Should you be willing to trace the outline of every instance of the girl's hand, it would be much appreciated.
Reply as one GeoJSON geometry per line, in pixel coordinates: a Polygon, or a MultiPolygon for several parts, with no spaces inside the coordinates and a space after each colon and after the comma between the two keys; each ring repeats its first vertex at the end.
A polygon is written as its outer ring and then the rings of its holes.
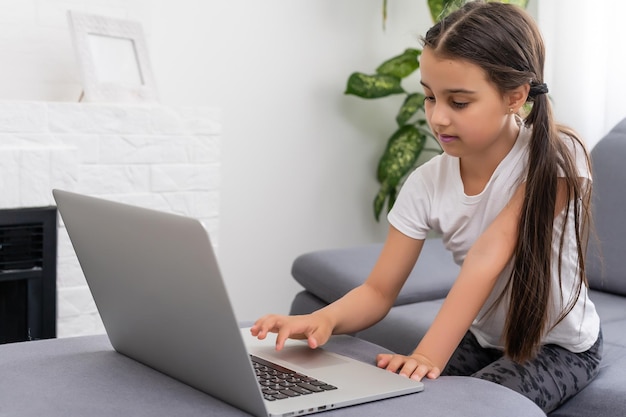
{"type": "Polygon", "coordinates": [[[334,327],[329,319],[323,315],[314,313],[312,314],[295,316],[273,315],[267,315],[257,320],[250,330],[252,335],[261,340],[265,339],[268,333],[277,333],[276,342],[276,350],[281,350],[284,346],[285,341],[289,338],[294,339],[306,339],[310,348],[316,348],[326,343],[332,334],[334,327]]]}
{"type": "Polygon", "coordinates": [[[440,376],[441,370],[436,366],[424,355],[418,353],[414,353],[410,356],[395,354],[381,354],[377,355],[377,366],[409,378],[419,381],[425,376],[432,380],[440,376]]]}

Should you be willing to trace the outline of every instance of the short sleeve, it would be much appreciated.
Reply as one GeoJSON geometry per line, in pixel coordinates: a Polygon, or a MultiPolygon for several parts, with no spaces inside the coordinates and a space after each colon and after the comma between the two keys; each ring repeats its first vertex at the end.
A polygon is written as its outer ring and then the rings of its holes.
{"type": "Polygon", "coordinates": [[[427,179],[429,176],[424,174],[428,167],[427,165],[422,165],[413,172],[407,179],[401,188],[393,207],[388,214],[387,219],[391,225],[404,234],[412,238],[421,240],[426,238],[430,229],[428,219],[429,210],[431,205],[430,197],[432,196],[431,188],[427,179]]]}

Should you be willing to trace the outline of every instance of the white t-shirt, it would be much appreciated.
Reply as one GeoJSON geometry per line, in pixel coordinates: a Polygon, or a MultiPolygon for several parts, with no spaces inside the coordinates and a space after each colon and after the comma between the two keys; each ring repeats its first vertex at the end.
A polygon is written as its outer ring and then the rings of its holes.
{"type": "MultiPolygon", "coordinates": [[[[481,194],[469,196],[465,194],[460,172],[459,158],[443,154],[435,157],[415,170],[406,180],[388,217],[390,224],[409,237],[416,239],[425,239],[431,230],[440,234],[447,249],[451,251],[455,262],[461,266],[469,249],[509,201],[521,182],[525,180],[531,130],[522,125],[517,139],[512,149],[497,167],[481,194]]],[[[557,344],[573,352],[584,352],[594,345],[598,335],[600,322],[594,305],[588,297],[587,289],[583,287],[582,291],[572,310],[561,322],[542,338],[542,344],[557,344]]],[[[553,237],[551,309],[549,315],[551,321],[546,328],[550,328],[575,294],[577,280],[578,259],[574,234],[573,208],[569,213],[567,232],[571,237],[566,238],[562,253],[561,275],[562,279],[561,292],[559,288],[558,257],[562,223],[565,213],[561,213],[555,220],[553,237]]],[[[504,350],[502,336],[508,308],[508,296],[504,298],[489,314],[485,314],[501,293],[509,279],[512,268],[511,261],[500,274],[494,289],[470,329],[482,346],[504,350]]],[[[564,137],[575,157],[580,178],[591,180],[583,149],[570,138],[564,137]]]]}

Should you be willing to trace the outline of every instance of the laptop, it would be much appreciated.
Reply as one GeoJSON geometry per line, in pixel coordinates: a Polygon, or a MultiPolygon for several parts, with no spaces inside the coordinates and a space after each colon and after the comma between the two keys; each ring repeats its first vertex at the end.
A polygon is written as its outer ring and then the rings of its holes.
{"type": "Polygon", "coordinates": [[[320,348],[312,350],[302,341],[290,340],[280,353],[274,349],[274,337],[261,341],[251,336],[248,329],[239,327],[228,296],[207,231],[198,220],[186,217],[54,189],[53,195],[112,345],[116,351],[255,416],[297,416],[423,391],[423,384],[376,367],[320,348]],[[261,381],[267,374],[271,377],[269,382],[261,381]]]}

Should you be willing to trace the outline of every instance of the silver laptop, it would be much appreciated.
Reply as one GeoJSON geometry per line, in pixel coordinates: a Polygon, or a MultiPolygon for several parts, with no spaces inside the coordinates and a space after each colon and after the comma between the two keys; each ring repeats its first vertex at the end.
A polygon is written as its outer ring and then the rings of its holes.
{"type": "Polygon", "coordinates": [[[53,194],[112,345],[116,351],[256,416],[297,416],[422,391],[423,384],[353,359],[320,349],[310,350],[303,341],[290,341],[281,352],[275,351],[273,337],[261,342],[251,336],[248,329],[240,328],[233,312],[207,232],[198,220],[58,190],[54,190],[53,194]],[[267,373],[271,382],[259,382],[267,373]]]}

